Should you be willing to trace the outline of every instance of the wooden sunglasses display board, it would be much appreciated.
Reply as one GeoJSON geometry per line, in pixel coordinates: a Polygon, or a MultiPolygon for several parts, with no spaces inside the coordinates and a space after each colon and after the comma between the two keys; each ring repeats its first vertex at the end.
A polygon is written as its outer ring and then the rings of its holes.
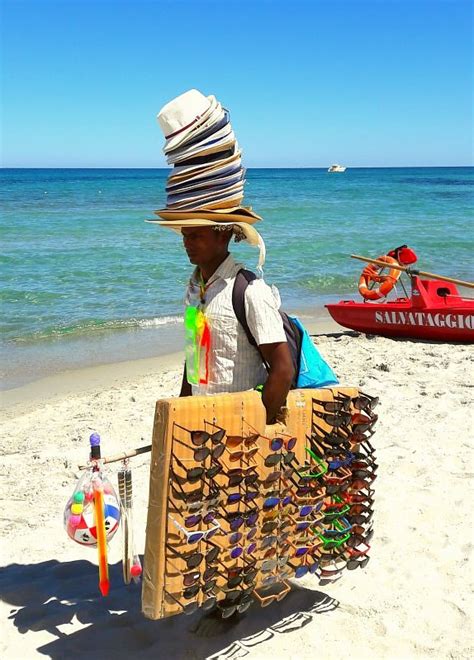
{"type": "MultiPolygon", "coordinates": [[[[142,612],[151,620],[182,613],[192,613],[198,606],[209,609],[240,604],[242,612],[252,600],[254,589],[264,597],[266,588],[306,571],[305,566],[316,566],[315,553],[304,550],[311,544],[322,553],[329,551],[323,536],[325,528],[334,527],[322,518],[323,508],[333,501],[320,477],[329,467],[324,453],[316,454],[313,439],[334,432],[334,400],[356,399],[359,393],[356,388],[336,387],[331,389],[290,391],[287,402],[288,412],[286,424],[265,425],[266,413],[259,393],[252,391],[229,394],[166,399],[157,402],[154,423],[142,598],[142,612]]],[[[331,474],[331,483],[344,482],[349,471],[343,467],[331,474]]],[[[350,432],[351,414],[340,412],[350,420],[342,418],[350,432]]],[[[337,539],[343,538],[336,528],[337,539]]]]}

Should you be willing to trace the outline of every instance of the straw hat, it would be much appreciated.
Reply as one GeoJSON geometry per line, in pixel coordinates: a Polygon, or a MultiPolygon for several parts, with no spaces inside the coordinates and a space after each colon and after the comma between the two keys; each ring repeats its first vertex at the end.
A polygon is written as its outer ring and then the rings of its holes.
{"type": "Polygon", "coordinates": [[[162,108],[157,116],[158,121],[165,137],[166,141],[164,148],[165,153],[175,148],[180,144],[198,127],[208,120],[212,113],[216,110],[218,103],[214,96],[205,97],[202,93],[195,89],[191,89],[172,100],[162,108]]]}
{"type": "MultiPolygon", "coordinates": [[[[167,227],[181,235],[181,228],[198,227],[238,227],[242,233],[246,242],[259,249],[259,253],[258,268],[261,269],[265,261],[266,251],[264,241],[256,229],[246,221],[233,221],[228,219],[233,214],[208,211],[191,212],[190,211],[181,212],[182,218],[173,220],[146,220],[146,222],[167,227]],[[211,219],[215,215],[223,215],[222,220],[211,219]]],[[[179,212],[168,211],[168,213],[178,214],[179,212]]]]}
{"type": "Polygon", "coordinates": [[[224,229],[232,228],[236,241],[244,240],[259,249],[258,270],[262,268],[265,258],[265,243],[253,225],[262,219],[249,208],[240,207],[244,194],[245,172],[241,162],[241,153],[231,126],[229,112],[212,96],[207,97],[194,88],[169,102],[158,114],[158,121],[166,139],[164,149],[168,164],[175,165],[168,177],[167,188],[167,208],[155,212],[161,219],[146,220],[151,223],[167,227],[178,233],[185,227],[211,227],[224,229]]]}

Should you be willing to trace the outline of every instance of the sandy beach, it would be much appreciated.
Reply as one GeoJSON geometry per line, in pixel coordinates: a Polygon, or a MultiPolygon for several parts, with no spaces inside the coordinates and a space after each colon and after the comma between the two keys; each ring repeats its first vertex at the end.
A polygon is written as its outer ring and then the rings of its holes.
{"type": "MultiPolygon", "coordinates": [[[[403,341],[343,333],[317,337],[317,345],[339,375],[342,384],[355,385],[380,398],[378,430],[374,438],[380,467],[376,484],[375,535],[372,541],[371,560],[365,570],[347,571],[337,583],[320,585],[315,577],[296,581],[290,597],[264,610],[254,606],[237,625],[208,628],[200,613],[153,622],[140,615],[140,587],[122,584],[120,531],[110,544],[111,594],[105,600],[98,595],[95,551],[72,543],[62,528],[62,514],[88,452],[88,437],[93,430],[101,434],[106,455],[150,443],[155,400],[178,394],[181,356],[177,355],[73,372],[4,394],[2,444],[0,586],[0,658],[8,660],[46,656],[53,658],[155,657],[172,658],[341,658],[469,658],[472,654],[472,545],[470,511],[472,496],[472,347],[403,341]]],[[[148,492],[149,454],[133,458],[135,532],[139,551],[143,553],[148,492]]],[[[115,484],[118,463],[110,466],[109,474],[115,484]]]]}

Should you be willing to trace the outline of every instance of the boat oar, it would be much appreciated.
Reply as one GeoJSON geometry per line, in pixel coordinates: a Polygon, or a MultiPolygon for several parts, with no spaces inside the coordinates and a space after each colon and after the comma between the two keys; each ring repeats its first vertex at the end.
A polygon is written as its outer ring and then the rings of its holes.
{"type": "MultiPolygon", "coordinates": [[[[452,283],[469,288],[474,288],[474,283],[460,280],[436,274],[422,271],[404,266],[390,264],[389,267],[405,272],[409,275],[418,275],[433,279],[444,281],[452,283]]],[[[377,260],[358,255],[353,255],[352,253],[351,258],[357,259],[363,261],[387,268],[387,263],[377,260]]]]}

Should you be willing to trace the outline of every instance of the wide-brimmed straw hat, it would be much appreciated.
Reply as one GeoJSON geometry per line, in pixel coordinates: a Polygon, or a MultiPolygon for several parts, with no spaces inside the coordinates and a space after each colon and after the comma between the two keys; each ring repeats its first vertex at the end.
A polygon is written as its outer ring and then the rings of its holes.
{"type": "MultiPolygon", "coordinates": [[[[183,213],[186,217],[182,219],[168,220],[146,220],[146,222],[167,227],[180,235],[183,228],[200,227],[238,227],[240,231],[243,235],[243,239],[252,246],[257,247],[259,251],[258,268],[261,269],[265,263],[266,250],[264,242],[260,234],[252,225],[245,221],[238,221],[226,219],[219,220],[209,219],[210,211],[204,211],[198,213],[192,214],[200,217],[196,217],[190,218],[191,213],[187,212],[183,213]]],[[[220,214],[229,217],[231,214],[220,214]]]]}

